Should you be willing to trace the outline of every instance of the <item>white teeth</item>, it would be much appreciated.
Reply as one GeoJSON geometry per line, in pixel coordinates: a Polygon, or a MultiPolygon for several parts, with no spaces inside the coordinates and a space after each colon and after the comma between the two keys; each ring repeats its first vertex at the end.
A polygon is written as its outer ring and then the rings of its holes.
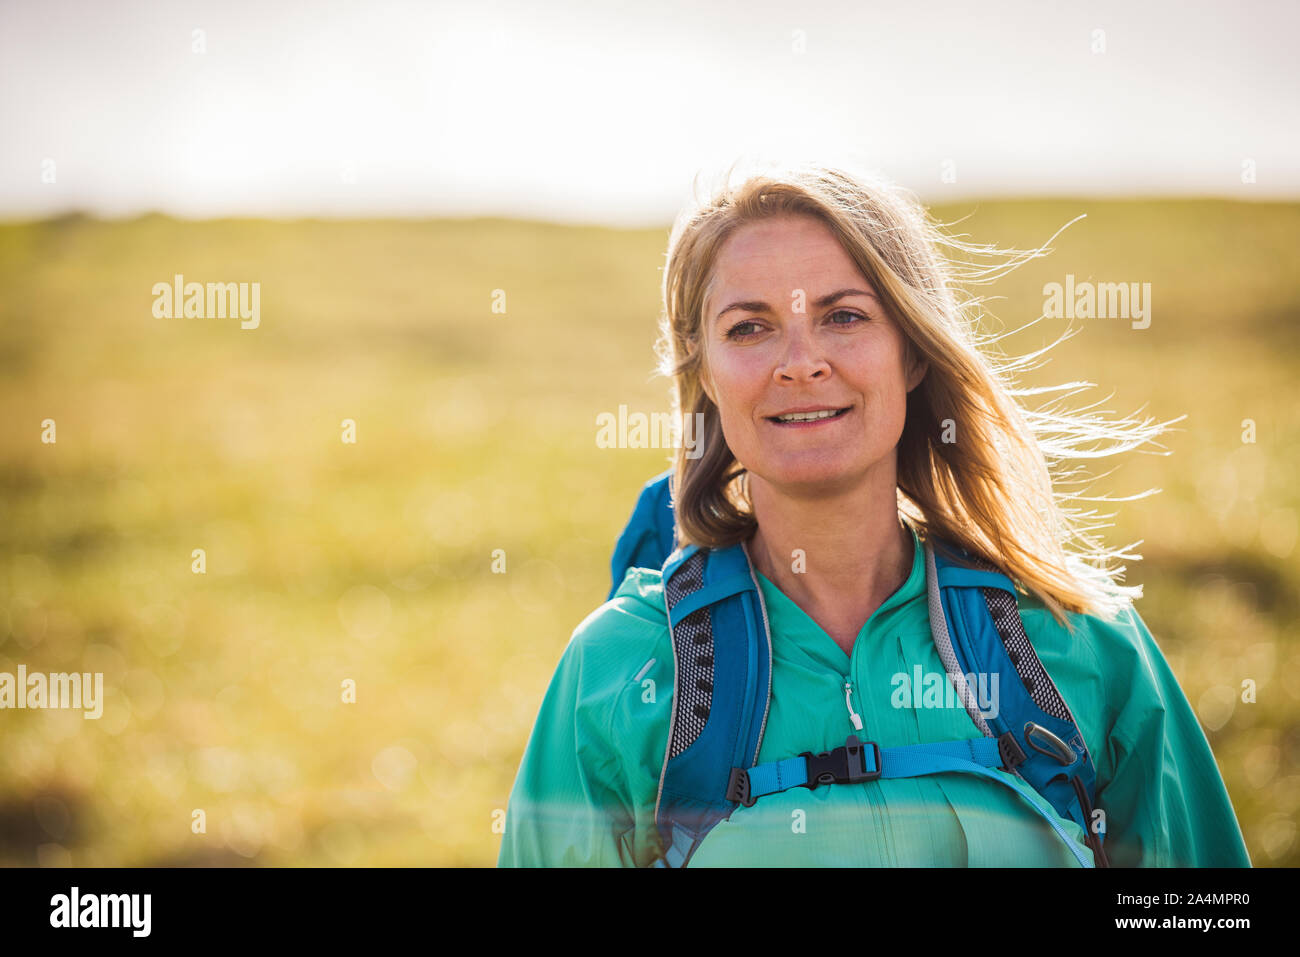
{"type": "Polygon", "coordinates": [[[839,410],[822,410],[822,411],[803,413],[792,413],[776,417],[778,421],[787,422],[814,421],[825,418],[833,417],[839,414],[839,410]]]}

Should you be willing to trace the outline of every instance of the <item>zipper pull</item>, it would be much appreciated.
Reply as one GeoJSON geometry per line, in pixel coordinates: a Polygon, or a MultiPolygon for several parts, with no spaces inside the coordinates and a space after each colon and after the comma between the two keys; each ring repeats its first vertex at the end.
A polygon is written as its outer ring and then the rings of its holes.
{"type": "Polygon", "coordinates": [[[854,712],[851,700],[852,683],[850,677],[845,675],[845,700],[849,715],[851,721],[855,730],[863,730],[863,723],[860,716],[854,712]]]}

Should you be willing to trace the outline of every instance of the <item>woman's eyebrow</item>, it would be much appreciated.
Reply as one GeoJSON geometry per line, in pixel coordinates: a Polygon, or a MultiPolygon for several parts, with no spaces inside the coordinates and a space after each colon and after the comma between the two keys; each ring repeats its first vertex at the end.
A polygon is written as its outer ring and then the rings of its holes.
{"type": "MultiPolygon", "coordinates": [[[[854,295],[871,298],[879,304],[879,299],[870,291],[853,288],[845,288],[829,294],[818,299],[813,302],[815,308],[824,308],[833,304],[843,298],[854,295]]],[[[771,311],[771,307],[765,302],[754,300],[732,302],[718,313],[714,320],[720,319],[725,313],[734,309],[756,312],[766,312],[771,311]]]]}
{"type": "Polygon", "coordinates": [[[873,292],[866,290],[861,290],[853,288],[845,288],[814,301],[813,305],[817,308],[824,308],[833,304],[843,298],[854,295],[866,297],[879,301],[873,292]]]}

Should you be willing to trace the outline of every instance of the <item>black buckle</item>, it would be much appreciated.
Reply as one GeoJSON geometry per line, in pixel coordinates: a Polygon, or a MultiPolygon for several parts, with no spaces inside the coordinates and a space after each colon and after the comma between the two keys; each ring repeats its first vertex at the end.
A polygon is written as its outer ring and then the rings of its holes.
{"type": "Polygon", "coordinates": [[[1002,768],[1013,773],[1017,768],[1026,761],[1027,757],[1024,751],[1020,746],[1012,732],[1009,731],[998,737],[999,754],[1002,761],[1002,768]]]}
{"type": "Polygon", "coordinates": [[[803,785],[811,789],[823,784],[840,783],[856,783],[879,779],[882,773],[881,753],[876,742],[860,742],[855,735],[849,735],[845,745],[823,753],[802,752],[800,756],[807,760],[807,783],[803,785]],[[864,761],[864,747],[868,744],[873,748],[874,770],[867,772],[864,761]]]}
{"type": "Polygon", "coordinates": [[[751,796],[749,778],[746,769],[736,767],[731,770],[726,796],[727,800],[738,802],[747,808],[753,806],[757,799],[751,796]]]}
{"type": "MultiPolygon", "coordinates": [[[[881,777],[883,772],[880,749],[875,742],[861,742],[853,735],[849,735],[845,745],[823,753],[802,752],[799,756],[805,758],[807,766],[807,783],[801,786],[814,788],[822,784],[841,783],[857,783],[875,780],[881,777]],[[868,772],[864,760],[864,749],[868,744],[873,748],[874,769],[868,772]]],[[[733,767],[730,772],[725,798],[749,808],[756,803],[757,798],[751,794],[751,784],[747,769],[733,767]]]]}

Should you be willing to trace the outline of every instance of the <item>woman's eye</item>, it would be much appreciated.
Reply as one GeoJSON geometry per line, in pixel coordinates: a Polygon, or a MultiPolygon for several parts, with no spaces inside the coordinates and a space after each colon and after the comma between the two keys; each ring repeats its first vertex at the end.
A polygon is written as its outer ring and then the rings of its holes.
{"type": "Polygon", "coordinates": [[[737,339],[742,338],[755,333],[741,331],[745,327],[752,326],[757,328],[758,324],[752,321],[747,320],[738,323],[728,331],[727,336],[730,339],[737,339]]]}
{"type": "MultiPolygon", "coordinates": [[[[763,328],[758,322],[751,320],[744,320],[731,327],[726,334],[728,339],[736,340],[751,337],[763,328]],[[753,327],[752,331],[747,327],[753,327]]],[[[868,317],[851,310],[838,310],[827,317],[832,325],[846,326],[859,322],[868,321],[868,317]]]]}

